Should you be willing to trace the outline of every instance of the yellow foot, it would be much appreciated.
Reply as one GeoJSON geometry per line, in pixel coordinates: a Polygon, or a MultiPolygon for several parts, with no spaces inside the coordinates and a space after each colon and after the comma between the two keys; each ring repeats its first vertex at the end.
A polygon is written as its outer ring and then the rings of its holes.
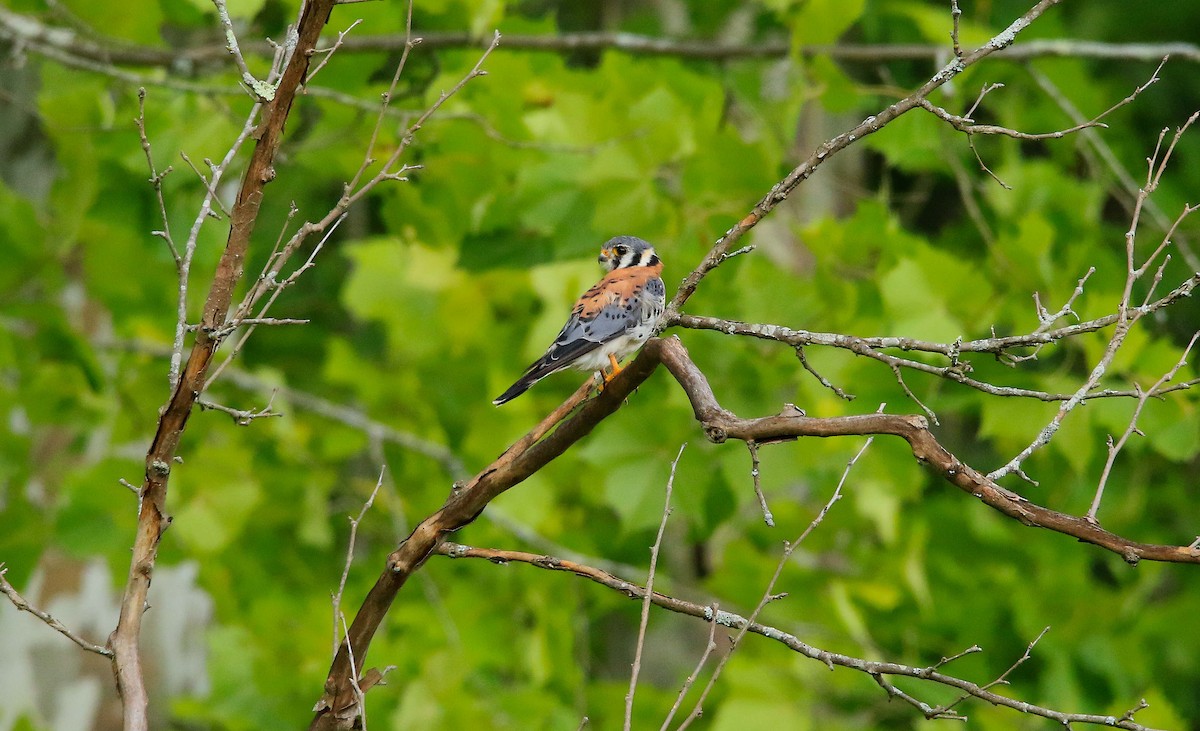
{"type": "Polygon", "coordinates": [[[614,355],[610,354],[608,357],[611,365],[611,371],[607,372],[601,371],[604,384],[607,384],[621,372],[622,368],[614,355]]]}

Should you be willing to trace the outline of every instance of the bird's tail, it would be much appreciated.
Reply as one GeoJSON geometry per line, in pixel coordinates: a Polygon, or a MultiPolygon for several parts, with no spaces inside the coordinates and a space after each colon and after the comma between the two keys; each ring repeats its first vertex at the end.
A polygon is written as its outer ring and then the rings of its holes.
{"type": "Polygon", "coordinates": [[[553,363],[544,358],[532,364],[521,377],[504,392],[493,400],[493,404],[498,406],[514,399],[522,394],[537,382],[554,372],[562,368],[565,364],[558,362],[553,363]]]}

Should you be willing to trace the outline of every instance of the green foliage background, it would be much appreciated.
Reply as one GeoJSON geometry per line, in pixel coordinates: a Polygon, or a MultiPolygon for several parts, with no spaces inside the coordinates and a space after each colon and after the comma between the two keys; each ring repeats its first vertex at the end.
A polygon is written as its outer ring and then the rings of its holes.
{"type": "MultiPolygon", "coordinates": [[[[897,0],[679,3],[687,37],[715,37],[740,22],[749,40],[789,39],[792,57],[719,62],[625,53],[498,50],[475,80],[416,136],[411,181],[383,186],[340,227],[311,270],[271,313],[313,322],[258,332],[236,365],[260,380],[317,395],[446,449],[470,472],[482,467],[580,383],[557,375],[501,410],[489,403],[553,337],[574,297],[596,279],[595,250],[609,236],[631,232],[657,244],[670,287],[812,147],[914,89],[934,70],[927,61],[848,63],[798,53],[809,43],[948,43],[948,4],[897,0]]],[[[137,481],[166,384],[177,289],[135,128],[136,85],[33,57],[5,61],[0,219],[0,557],[20,587],[46,552],[106,559],[119,582],[127,570],[136,503],[115,481],[137,481]]],[[[1058,710],[1119,714],[1146,697],[1139,721],[1159,728],[1200,728],[1200,584],[1194,566],[1126,565],[1115,555],[1007,520],[923,472],[903,444],[878,439],[850,475],[845,497],[789,563],[763,620],[825,649],[925,666],[977,643],[985,649],[950,668],[980,683],[1001,674],[1047,624],[1052,629],[1002,692],[1058,710]]],[[[1042,143],[980,138],[979,153],[1010,191],[982,173],[964,138],[927,113],[911,113],[828,164],[748,238],[760,248],[719,268],[687,306],[688,312],[816,330],[945,340],[1027,332],[1037,326],[1031,293],[1056,310],[1090,266],[1097,267],[1075,309],[1085,318],[1112,312],[1124,281],[1124,211],[1113,175],[1078,137],[1042,143]],[[963,189],[979,208],[983,227],[966,212],[963,189]]],[[[239,427],[218,413],[193,414],[170,486],[174,524],[163,541],[160,566],[195,560],[216,612],[206,636],[211,695],[160,700],[182,728],[287,729],[306,723],[329,664],[330,602],[344,559],[349,525],[386,461],[389,481],[361,527],[345,608],[355,608],[405,528],[440,505],[457,474],[443,462],[318,414],[282,394],[273,403],[286,416],[239,427]]],[[[681,391],[662,371],[582,444],[499,500],[456,540],[479,546],[571,551],[645,571],[671,459],[685,441],[657,589],[738,612],[753,609],[782,551],[827,499],[861,440],[812,440],[763,448],[761,474],[778,527],[763,526],[742,446],[706,444],[681,391]]],[[[637,623],[637,604],[588,582],[527,567],[433,559],[401,595],[371,650],[370,665],[395,665],[388,684],[369,693],[370,728],[534,728],[619,727],[637,623]]],[[[859,673],[829,670],[760,637],[744,641],[705,706],[705,729],[911,728],[924,720],[859,673]]],[[[250,273],[257,272],[294,201],[301,217],[320,217],[359,166],[396,54],[339,53],[312,83],[363,101],[361,108],[314,95],[300,100],[258,226],[250,273]]],[[[816,415],[919,411],[885,367],[842,351],[807,349],[814,367],[858,398],[846,404],[804,372],[788,348],[706,332],[677,331],[727,407],[746,417],[776,412],[789,401],[816,415]]],[[[1100,517],[1108,529],[1145,542],[1189,543],[1196,534],[1197,398],[1185,392],[1146,406],[1143,430],[1119,458],[1100,517]]],[[[932,101],[963,113],[985,83],[1005,83],[985,99],[977,119],[1036,133],[1073,125],[1032,76],[1046,77],[1087,116],[1098,114],[1150,77],[1155,64],[1046,57],[1027,64],[991,59],[967,71],[932,101]]],[[[151,85],[145,115],[158,166],[174,165],[164,190],[176,238],[189,227],[203,188],[177,156],[220,159],[249,108],[232,72],[199,67],[193,80],[228,87],[229,95],[202,95],[151,85]]],[[[967,463],[990,471],[1030,442],[1058,406],[997,398],[914,373],[906,383],[942,420],[936,434],[967,463]]],[[[649,5],[460,1],[416,4],[416,30],[549,34],[599,27],[661,36],[673,32],[649,5]]],[[[1105,438],[1128,424],[1132,402],[1100,399],[1074,412],[1053,442],[1025,465],[1042,486],[1010,485],[1053,509],[1084,513],[1105,459],[1105,438]]],[[[165,48],[218,41],[213,9],[202,0],[143,2],[120,12],[103,3],[9,0],[8,8],[58,24],[69,14],[114,39],[165,48]]],[[[1200,34],[1200,12],[1186,3],[1063,3],[1020,37],[1126,42],[1188,40],[1200,34]]],[[[1156,84],[1098,134],[1139,182],[1160,128],[1179,126],[1200,103],[1194,63],[1169,61],[1156,84]]],[[[708,639],[702,622],[653,611],[634,727],[657,727],[708,639]]],[[[1138,326],[1104,385],[1149,384],[1173,365],[1200,318],[1191,301],[1138,326]]],[[[1001,384],[1068,392],[1080,384],[1107,341],[1101,334],[1053,348],[1016,370],[974,357],[977,377],[1001,384]]],[[[420,111],[471,68],[478,50],[416,48],[395,106],[420,111]]],[[[1200,186],[1200,135],[1186,136],[1155,200],[1172,218],[1200,186]]],[[[963,45],[981,43],[1027,9],[1028,1],[963,2],[963,45]]],[[[273,0],[230,3],[246,39],[280,37],[295,8],[273,0]]],[[[358,34],[401,33],[406,4],[389,0],[339,8],[331,32],[363,17],[358,34]]],[[[191,304],[197,312],[226,233],[210,221],[197,249],[191,304]]],[[[1051,722],[968,701],[971,729],[1046,728],[1051,722]]],[[[209,396],[238,408],[261,407],[270,393],[220,382],[209,396]]],[[[947,689],[898,683],[931,704],[954,699],[947,689]]],[[[1170,287],[1191,274],[1177,256],[1163,278],[1170,287]]],[[[1147,221],[1140,242],[1149,248],[1163,232],[1147,221]]],[[[396,122],[385,124],[385,146],[396,144],[396,122]]]]}

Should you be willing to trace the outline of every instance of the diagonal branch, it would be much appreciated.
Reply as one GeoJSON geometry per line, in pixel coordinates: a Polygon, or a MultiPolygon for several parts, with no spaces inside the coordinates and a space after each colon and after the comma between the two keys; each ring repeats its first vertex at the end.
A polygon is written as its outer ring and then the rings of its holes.
{"type": "Polygon", "coordinates": [[[106,647],[98,645],[84,639],[47,612],[34,606],[19,593],[7,580],[5,575],[8,569],[0,562],[0,592],[7,596],[17,610],[28,612],[43,621],[46,625],[62,634],[83,649],[110,658],[114,655],[112,650],[106,647]]]}
{"type": "Polygon", "coordinates": [[[724,261],[733,244],[737,242],[766,215],[790,195],[793,190],[816,171],[824,161],[862,138],[879,131],[894,119],[920,106],[922,101],[932,92],[957,76],[967,68],[995,52],[1011,45],[1018,34],[1052,6],[1058,4],[1062,0],[1040,0],[1037,4],[986,43],[972,51],[954,59],[944,66],[918,89],[907,97],[868,117],[851,129],[828,140],[816,148],[808,157],[772,188],[744,218],[727,231],[712,247],[701,262],[683,281],[678,291],[668,305],[665,320],[673,319],[706,276],[724,261]]]}
{"type": "MultiPolygon", "coordinates": [[[[832,668],[842,667],[865,673],[880,681],[883,676],[905,677],[959,689],[964,695],[1021,712],[1055,720],[1065,727],[1076,722],[1137,731],[1150,731],[1147,727],[1132,721],[1132,713],[1121,716],[1062,712],[999,695],[991,690],[998,682],[980,684],[942,672],[940,668],[949,662],[978,649],[974,648],[951,658],[944,658],[933,666],[921,667],[891,662],[872,661],[814,647],[788,632],[737,614],[694,603],[647,589],[594,567],[555,557],[518,551],[482,548],[446,542],[438,547],[437,554],[453,558],[480,558],[496,563],[525,563],[545,570],[569,572],[621,593],[632,599],[644,600],[648,597],[655,606],[743,632],[753,633],[780,643],[798,653],[832,668]]],[[[930,718],[949,717],[945,708],[936,708],[918,701],[889,683],[879,682],[890,695],[902,697],[930,718]]],[[[1023,657],[1013,667],[1025,661],[1023,657]]]]}
{"type": "Polygon", "coordinates": [[[220,340],[209,334],[224,325],[235,287],[240,279],[266,185],[275,176],[273,164],[296,92],[304,79],[312,52],[335,4],[335,0],[312,0],[305,4],[297,30],[297,46],[281,78],[274,100],[264,106],[261,120],[254,134],[257,141],[232,210],[230,232],[203,309],[201,324],[191,351],[171,397],[162,410],[155,436],[147,453],[145,478],[141,490],[137,533],[118,624],[109,639],[117,685],[124,707],[124,728],[128,731],[148,729],[148,700],[140,654],[139,640],[158,544],[170,521],[165,508],[169,475],[183,431],[204,383],[205,375],[220,340]]]}
{"type": "Polygon", "coordinates": [[[731,438],[760,443],[805,436],[814,437],[892,435],[908,441],[915,458],[952,484],[1000,512],[1029,526],[1052,530],[1110,550],[1134,565],[1141,559],[1200,564],[1200,541],[1190,546],[1146,544],[1126,539],[1080,518],[1041,507],[1005,489],[956,458],[935,439],[924,416],[875,414],[813,419],[789,409],[778,415],[746,420],[720,407],[705,377],[676,338],[650,340],[636,359],[596,396],[587,400],[592,381],[585,382],[576,393],[471,480],[457,483],[441,508],[421,522],[387,559],[386,566],[364,600],[332,664],[310,730],[350,728],[358,714],[360,700],[353,691],[353,681],[361,675],[368,646],[401,588],[450,534],[474,521],[494,498],[528,478],[566,450],[621,407],[625,399],[663,363],[689,397],[696,418],[709,440],[719,444],[731,438]]]}
{"type": "Polygon", "coordinates": [[[1105,530],[1085,519],[1045,508],[1012,493],[960,460],[939,443],[929,429],[924,416],[873,414],[826,418],[800,416],[791,408],[778,415],[751,419],[739,417],[720,406],[705,376],[691,360],[681,343],[675,338],[654,341],[649,345],[688,395],[695,416],[712,442],[721,443],[731,438],[759,442],[806,436],[823,437],[876,434],[897,436],[908,442],[915,458],[947,481],[1000,512],[1028,526],[1052,530],[1104,548],[1120,555],[1132,565],[1142,559],[1184,563],[1200,563],[1200,547],[1147,544],[1130,540],[1105,530]]]}
{"type": "Polygon", "coordinates": [[[586,435],[605,418],[620,408],[626,399],[659,365],[654,348],[645,350],[595,397],[584,401],[592,387],[590,378],[566,401],[492,463],[470,480],[455,483],[450,495],[440,509],[422,521],[387,559],[386,566],[356,615],[331,667],[325,683],[324,694],[314,708],[317,714],[310,725],[311,730],[351,728],[359,712],[359,701],[354,695],[352,681],[362,673],[363,662],[374,635],[399,591],[410,576],[418,570],[446,536],[474,521],[490,501],[535,473],[586,435]],[[348,651],[354,647],[354,658],[348,651]]]}

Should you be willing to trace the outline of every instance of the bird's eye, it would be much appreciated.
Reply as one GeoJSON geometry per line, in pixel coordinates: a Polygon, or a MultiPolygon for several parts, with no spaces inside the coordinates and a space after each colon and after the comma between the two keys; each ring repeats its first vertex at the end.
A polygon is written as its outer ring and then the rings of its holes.
{"type": "Polygon", "coordinates": [[[623,245],[618,245],[614,247],[615,253],[620,257],[624,256],[629,250],[627,246],[623,245]]]}

